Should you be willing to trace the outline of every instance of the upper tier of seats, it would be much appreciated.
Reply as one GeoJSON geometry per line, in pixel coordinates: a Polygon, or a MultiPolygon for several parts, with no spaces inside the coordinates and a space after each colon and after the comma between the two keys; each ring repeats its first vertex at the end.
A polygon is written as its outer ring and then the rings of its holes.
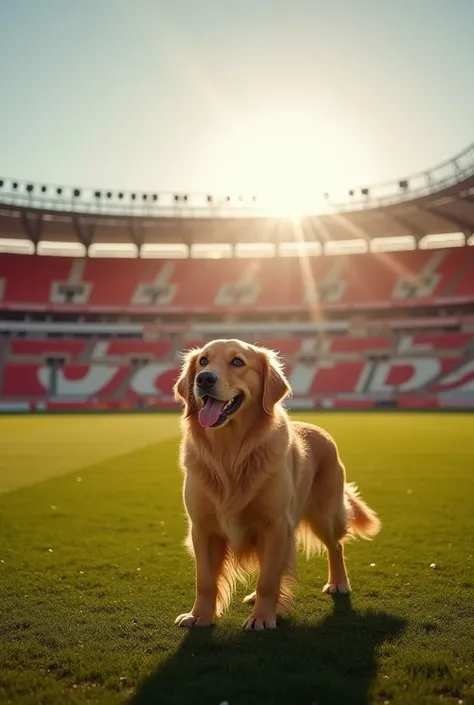
{"type": "Polygon", "coordinates": [[[301,258],[148,260],[132,259],[80,259],[23,255],[0,254],[0,307],[28,307],[85,309],[117,311],[145,309],[152,306],[164,311],[194,312],[236,310],[263,311],[304,310],[312,306],[318,306],[342,308],[437,303],[442,299],[467,297],[474,299],[474,246],[455,249],[301,258]]]}

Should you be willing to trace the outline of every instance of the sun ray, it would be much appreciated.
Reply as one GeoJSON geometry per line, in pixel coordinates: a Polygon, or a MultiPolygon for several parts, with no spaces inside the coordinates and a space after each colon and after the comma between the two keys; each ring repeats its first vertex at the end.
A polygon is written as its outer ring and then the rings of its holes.
{"type": "MultiPolygon", "coordinates": [[[[324,314],[320,304],[319,294],[311,263],[311,256],[306,252],[302,251],[298,258],[301,269],[303,286],[305,291],[305,302],[307,306],[310,320],[314,322],[319,322],[324,320],[324,314]]],[[[301,244],[305,244],[305,236],[300,217],[292,220],[294,236],[295,241],[301,244]]]]}
{"type": "MultiPolygon", "coordinates": [[[[372,255],[383,262],[388,268],[400,277],[414,278],[414,274],[412,270],[406,266],[401,262],[396,260],[393,256],[385,252],[373,252],[372,255]]],[[[355,236],[359,239],[364,239],[370,248],[370,239],[362,229],[355,224],[348,220],[348,218],[341,213],[333,212],[332,217],[344,227],[351,235],[355,236]]]]}

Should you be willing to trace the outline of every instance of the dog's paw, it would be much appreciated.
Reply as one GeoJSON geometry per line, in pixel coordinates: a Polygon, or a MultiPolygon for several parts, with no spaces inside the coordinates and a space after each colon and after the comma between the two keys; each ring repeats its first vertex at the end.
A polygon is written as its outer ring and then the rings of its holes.
{"type": "Polygon", "coordinates": [[[182,628],[200,627],[211,626],[214,621],[204,616],[196,615],[189,613],[185,613],[177,617],[174,624],[182,628]]]}
{"type": "Polygon", "coordinates": [[[348,594],[352,591],[350,585],[346,582],[342,583],[327,583],[323,588],[322,592],[326,594],[348,594]]]}
{"type": "Polygon", "coordinates": [[[248,631],[261,631],[269,629],[273,629],[277,627],[276,620],[276,614],[269,614],[271,615],[259,616],[255,616],[251,615],[244,623],[244,629],[248,631]]]}
{"type": "Polygon", "coordinates": [[[243,598],[243,603],[252,605],[255,604],[256,600],[256,591],[255,591],[245,596],[244,600],[243,598]]]}

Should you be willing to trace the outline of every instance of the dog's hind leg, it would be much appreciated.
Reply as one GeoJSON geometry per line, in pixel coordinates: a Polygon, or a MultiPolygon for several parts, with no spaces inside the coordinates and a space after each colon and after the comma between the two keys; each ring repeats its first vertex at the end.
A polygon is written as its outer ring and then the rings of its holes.
{"type": "Polygon", "coordinates": [[[347,534],[349,526],[346,506],[344,499],[344,485],[345,475],[343,466],[338,461],[328,464],[320,470],[312,487],[306,510],[303,517],[302,522],[327,549],[328,565],[328,580],[322,591],[326,593],[341,593],[346,594],[350,592],[350,585],[345,565],[342,540],[347,534]]]}
{"type": "Polygon", "coordinates": [[[344,523],[340,517],[328,517],[310,516],[306,515],[305,520],[311,530],[319,540],[323,543],[327,550],[328,566],[328,578],[327,582],[323,588],[323,592],[331,594],[336,593],[348,594],[351,590],[344,559],[344,550],[341,541],[346,532],[344,523]]]}
{"type": "Polygon", "coordinates": [[[329,594],[339,593],[343,594],[347,594],[351,592],[351,589],[345,565],[343,551],[343,546],[340,542],[336,542],[330,549],[328,545],[328,560],[329,570],[328,581],[323,588],[323,592],[329,594]]]}

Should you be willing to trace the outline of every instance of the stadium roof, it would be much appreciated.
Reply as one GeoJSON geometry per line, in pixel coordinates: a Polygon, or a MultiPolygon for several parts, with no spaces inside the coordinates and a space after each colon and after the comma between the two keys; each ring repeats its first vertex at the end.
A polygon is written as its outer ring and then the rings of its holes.
{"type": "Polygon", "coordinates": [[[27,239],[36,244],[40,241],[65,242],[80,242],[86,246],[95,243],[171,244],[269,242],[275,243],[301,240],[321,242],[411,236],[418,242],[423,236],[461,232],[470,237],[474,231],[474,142],[459,154],[431,169],[385,184],[351,190],[345,203],[333,203],[329,194],[325,194],[324,206],[318,215],[305,215],[298,219],[272,215],[255,199],[217,197],[200,194],[134,193],[37,184],[8,178],[0,179],[0,238],[27,239]]]}

